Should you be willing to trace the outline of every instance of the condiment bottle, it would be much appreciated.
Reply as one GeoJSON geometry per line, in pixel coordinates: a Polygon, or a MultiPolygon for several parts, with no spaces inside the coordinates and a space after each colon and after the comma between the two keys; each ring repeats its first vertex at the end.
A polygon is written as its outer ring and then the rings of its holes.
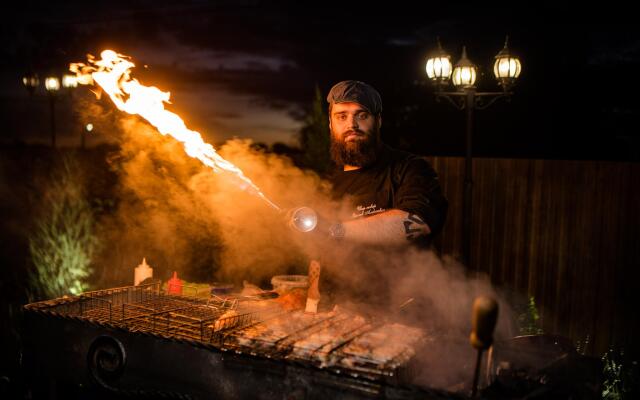
{"type": "Polygon", "coordinates": [[[138,285],[143,281],[148,278],[153,278],[153,269],[146,262],[146,258],[143,258],[142,264],[138,265],[134,270],[134,286],[138,285]]]}
{"type": "Polygon", "coordinates": [[[168,282],[168,293],[171,294],[182,294],[183,283],[184,282],[177,277],[177,273],[175,270],[172,277],[168,282]]]}

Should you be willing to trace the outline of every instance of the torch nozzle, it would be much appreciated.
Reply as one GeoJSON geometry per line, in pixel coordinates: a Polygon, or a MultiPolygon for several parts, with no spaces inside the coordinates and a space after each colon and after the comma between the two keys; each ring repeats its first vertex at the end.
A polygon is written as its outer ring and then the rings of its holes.
{"type": "Polygon", "coordinates": [[[252,193],[256,194],[266,202],[270,206],[279,213],[284,215],[288,225],[292,228],[301,232],[309,232],[315,229],[318,223],[318,218],[317,214],[313,209],[304,206],[295,208],[283,209],[269,199],[260,191],[255,191],[252,193]]]}
{"type": "Polygon", "coordinates": [[[301,232],[309,232],[315,229],[318,223],[318,217],[316,212],[312,209],[308,207],[299,207],[297,208],[293,208],[286,211],[286,217],[288,225],[292,228],[297,230],[301,232]]]}

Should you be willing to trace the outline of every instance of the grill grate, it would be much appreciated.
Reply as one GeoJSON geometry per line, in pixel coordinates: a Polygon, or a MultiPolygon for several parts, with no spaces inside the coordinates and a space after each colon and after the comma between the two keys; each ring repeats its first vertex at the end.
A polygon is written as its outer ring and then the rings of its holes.
{"type": "Polygon", "coordinates": [[[29,305],[37,309],[99,323],[107,323],[125,328],[131,331],[138,331],[185,339],[209,342],[218,340],[220,335],[228,331],[244,327],[260,321],[277,310],[275,303],[259,309],[253,306],[256,302],[216,297],[207,298],[164,294],[160,290],[160,281],[148,284],[88,292],[76,297],[62,298],[29,305]],[[234,310],[230,315],[224,314],[234,310]]]}
{"type": "Polygon", "coordinates": [[[308,364],[360,376],[376,377],[385,376],[390,377],[396,375],[396,370],[410,359],[419,341],[403,342],[402,336],[412,328],[402,327],[402,335],[383,336],[393,331],[395,326],[371,321],[342,310],[334,310],[326,313],[306,314],[301,311],[284,311],[275,300],[251,301],[259,299],[239,296],[224,298],[212,296],[208,298],[166,294],[161,291],[160,281],[148,284],[88,292],[79,296],[51,300],[27,305],[28,308],[100,323],[108,323],[130,331],[157,334],[167,337],[198,341],[216,346],[221,349],[308,364]]]}

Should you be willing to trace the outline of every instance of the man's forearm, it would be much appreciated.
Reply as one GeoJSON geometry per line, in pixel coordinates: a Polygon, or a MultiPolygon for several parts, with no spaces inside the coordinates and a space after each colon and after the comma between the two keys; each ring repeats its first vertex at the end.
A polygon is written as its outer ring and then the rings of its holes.
{"type": "Polygon", "coordinates": [[[393,209],[376,215],[343,222],[342,226],[344,230],[344,240],[369,244],[392,245],[401,245],[413,240],[420,236],[427,235],[431,232],[428,226],[419,216],[401,210],[393,209]]]}

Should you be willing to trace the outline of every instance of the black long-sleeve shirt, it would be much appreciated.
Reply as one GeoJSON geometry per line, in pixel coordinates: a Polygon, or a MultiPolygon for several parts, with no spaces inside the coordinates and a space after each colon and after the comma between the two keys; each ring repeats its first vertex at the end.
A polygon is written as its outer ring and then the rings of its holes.
{"type": "Polygon", "coordinates": [[[437,174],[425,158],[383,145],[379,158],[373,165],[355,170],[349,171],[336,171],[332,177],[334,198],[345,199],[348,209],[343,211],[346,218],[362,218],[392,209],[399,209],[419,216],[430,228],[431,234],[419,241],[417,245],[428,245],[432,237],[441,231],[445,221],[448,207],[448,202],[442,192],[437,174]]]}

